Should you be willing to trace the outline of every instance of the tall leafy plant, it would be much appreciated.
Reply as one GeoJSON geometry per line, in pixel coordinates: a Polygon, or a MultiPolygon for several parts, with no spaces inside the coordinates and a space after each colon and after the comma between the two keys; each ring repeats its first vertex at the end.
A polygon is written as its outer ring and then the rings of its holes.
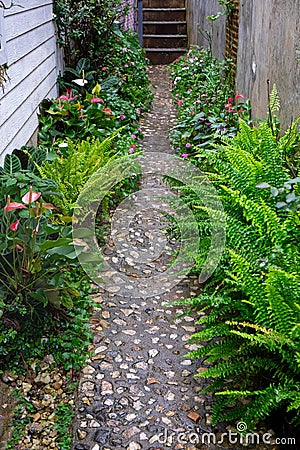
{"type": "Polygon", "coordinates": [[[98,70],[101,65],[102,60],[107,50],[106,43],[111,33],[118,32],[118,25],[115,23],[127,14],[128,9],[121,0],[82,0],[75,2],[72,0],[55,0],[54,4],[55,20],[58,28],[59,42],[64,50],[66,65],[75,69],[78,61],[82,58],[91,58],[93,69],[98,70]]]}

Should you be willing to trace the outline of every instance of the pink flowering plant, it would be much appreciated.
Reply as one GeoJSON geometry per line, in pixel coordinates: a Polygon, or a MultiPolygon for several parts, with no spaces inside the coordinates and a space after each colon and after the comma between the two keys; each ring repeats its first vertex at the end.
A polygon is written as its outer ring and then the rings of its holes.
{"type": "Polygon", "coordinates": [[[39,134],[40,144],[49,148],[67,138],[72,139],[81,140],[93,136],[100,138],[104,138],[110,135],[112,131],[121,126],[121,120],[115,116],[114,112],[106,103],[101,96],[101,88],[99,84],[96,84],[92,91],[83,95],[78,93],[74,94],[72,89],[67,88],[65,92],[55,100],[44,100],[40,106],[40,129],[39,134]]]}
{"type": "Polygon", "coordinates": [[[243,94],[234,91],[230,82],[230,72],[232,68],[229,61],[220,62],[206,50],[195,47],[172,64],[170,69],[171,85],[174,98],[174,102],[178,109],[178,122],[172,133],[173,146],[181,152],[186,153],[188,148],[190,154],[197,155],[199,148],[207,149],[219,142],[224,136],[233,137],[237,132],[240,118],[250,122],[250,104],[243,94]]]}
{"type": "MultiPolygon", "coordinates": [[[[56,308],[72,307],[72,296],[76,295],[76,290],[70,287],[66,281],[64,274],[68,271],[68,268],[76,263],[75,245],[71,237],[69,227],[54,225],[51,221],[54,208],[53,204],[44,199],[41,190],[32,186],[25,186],[20,179],[21,172],[14,173],[15,177],[10,176],[11,180],[19,180],[16,185],[4,186],[4,180],[8,180],[9,176],[2,171],[1,179],[2,194],[0,220],[1,231],[0,250],[0,304],[0,317],[7,319],[12,316],[20,318],[23,314],[27,314],[29,310],[33,311],[41,305],[45,308],[49,305],[56,308]],[[3,195],[5,191],[12,194],[3,195]]],[[[16,164],[16,155],[7,155],[4,166],[16,164]]],[[[47,191],[43,188],[45,195],[47,191]]]]}

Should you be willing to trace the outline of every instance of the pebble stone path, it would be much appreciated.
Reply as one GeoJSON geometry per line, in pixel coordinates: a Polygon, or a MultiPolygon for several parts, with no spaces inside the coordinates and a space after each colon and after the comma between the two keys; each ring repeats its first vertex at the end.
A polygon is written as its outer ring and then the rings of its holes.
{"type": "MultiPolygon", "coordinates": [[[[209,399],[201,394],[202,386],[192,376],[197,370],[194,362],[183,356],[197,347],[189,342],[189,337],[195,331],[194,318],[188,316],[175,320],[183,310],[174,306],[164,306],[164,303],[195,295],[198,288],[197,279],[191,279],[189,284],[183,280],[169,292],[146,299],[130,298],[107,292],[103,289],[94,298],[101,306],[93,318],[94,341],[91,356],[83,371],[79,389],[77,416],[74,425],[74,450],[126,449],[130,450],[147,449],[157,450],[167,448],[191,450],[197,448],[209,448],[179,443],[176,437],[179,433],[187,433],[195,431],[197,427],[209,431],[211,405],[209,399]]],[[[174,122],[176,115],[169,91],[168,82],[168,75],[164,67],[151,67],[148,74],[156,87],[152,110],[140,121],[144,136],[142,143],[145,155],[149,151],[172,152],[167,136],[167,132],[174,122]]],[[[120,261],[120,269],[133,277],[145,276],[152,271],[160,272],[164,270],[168,255],[159,260],[142,267],[141,273],[128,258],[120,261]]],[[[143,235],[161,222],[154,211],[152,217],[138,217],[135,226],[131,230],[143,246],[143,235]],[[145,220],[149,229],[145,231],[145,220]]],[[[109,242],[103,252],[116,263],[117,257],[109,242]]],[[[153,185],[156,181],[142,179],[142,186],[153,185]]],[[[173,251],[171,241],[169,257],[173,251]]]]}
{"type": "MultiPolygon", "coordinates": [[[[91,349],[92,355],[83,370],[79,388],[76,420],[74,421],[72,450],[100,450],[125,449],[129,450],[200,449],[217,449],[229,447],[201,443],[195,444],[195,435],[211,431],[211,397],[202,393],[203,381],[192,376],[202,369],[199,361],[190,360],[185,355],[198,347],[188,340],[195,331],[195,317],[185,316],[177,318],[183,311],[177,306],[171,306],[166,303],[196,295],[199,286],[197,279],[191,277],[182,281],[166,293],[147,298],[130,297],[130,280],[140,277],[146,277],[164,271],[177,244],[169,241],[166,253],[151,264],[135,265],[134,259],[127,255],[116,252],[111,242],[107,242],[103,252],[120,272],[128,276],[128,295],[118,295],[118,286],[113,293],[101,288],[95,299],[102,309],[96,309],[92,322],[94,341],[91,349]],[[181,443],[177,437],[181,434],[181,443]]],[[[159,151],[165,153],[173,153],[166,135],[176,117],[169,90],[167,70],[162,65],[149,68],[149,76],[156,88],[152,110],[140,121],[144,136],[143,145],[146,162],[148,152],[159,151]]],[[[161,222],[158,212],[137,216],[135,223],[129,225],[135,245],[145,246],[145,236],[151,240],[151,233],[161,222]]],[[[142,179],[142,187],[156,184],[157,179],[142,179]]]]}

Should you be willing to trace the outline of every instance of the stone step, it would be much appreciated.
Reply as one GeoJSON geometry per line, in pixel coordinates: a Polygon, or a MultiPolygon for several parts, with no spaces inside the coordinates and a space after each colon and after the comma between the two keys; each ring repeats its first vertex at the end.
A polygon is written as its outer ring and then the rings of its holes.
{"type": "Polygon", "coordinates": [[[143,4],[144,8],[158,8],[162,7],[169,8],[184,8],[185,6],[185,0],[143,0],[143,4]]]}
{"type": "Polygon", "coordinates": [[[185,8],[144,8],[143,11],[143,21],[159,21],[157,22],[164,21],[185,21],[186,19],[186,12],[185,8]]]}
{"type": "Polygon", "coordinates": [[[187,25],[185,21],[172,21],[174,22],[169,21],[155,22],[147,21],[149,22],[143,22],[143,31],[144,35],[151,35],[155,34],[162,35],[186,35],[187,33],[187,25]]]}
{"type": "Polygon", "coordinates": [[[147,57],[153,65],[162,65],[169,64],[174,61],[179,57],[186,53],[186,49],[184,48],[159,48],[161,49],[153,48],[144,49],[146,50],[146,55],[147,57]]]}
{"type": "Polygon", "coordinates": [[[167,48],[171,49],[176,48],[186,48],[187,46],[187,36],[185,35],[144,35],[143,40],[144,49],[145,48],[159,48],[159,49],[163,48],[167,48]]]}

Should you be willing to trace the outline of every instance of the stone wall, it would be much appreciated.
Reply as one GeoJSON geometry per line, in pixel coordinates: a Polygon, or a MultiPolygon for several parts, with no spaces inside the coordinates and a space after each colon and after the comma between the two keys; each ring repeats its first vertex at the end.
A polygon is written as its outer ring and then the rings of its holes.
{"type": "Polygon", "coordinates": [[[262,118],[266,116],[268,103],[267,86],[268,79],[271,86],[276,83],[281,102],[280,120],[283,128],[287,128],[293,119],[300,116],[300,61],[296,51],[300,49],[300,0],[249,0],[241,1],[240,10],[239,41],[236,85],[239,91],[250,97],[253,109],[253,117],[262,118]]]}
{"type": "Polygon", "coordinates": [[[189,45],[200,45],[206,48],[210,46],[209,41],[206,37],[207,32],[211,37],[211,45],[213,54],[217,56],[219,59],[223,59],[225,55],[225,28],[226,20],[224,16],[213,22],[207,20],[206,17],[217,13],[223,9],[220,7],[217,0],[186,0],[189,41],[189,45]]]}

